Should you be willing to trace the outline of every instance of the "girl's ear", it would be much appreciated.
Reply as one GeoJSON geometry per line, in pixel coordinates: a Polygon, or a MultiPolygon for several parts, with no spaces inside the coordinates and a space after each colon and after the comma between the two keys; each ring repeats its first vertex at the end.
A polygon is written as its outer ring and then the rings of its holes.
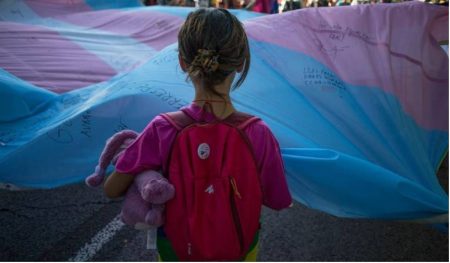
{"type": "Polygon", "coordinates": [[[178,54],[179,64],[180,66],[184,73],[185,71],[186,73],[187,67],[187,66],[185,62],[183,60],[180,54],[180,53],[178,54]]]}

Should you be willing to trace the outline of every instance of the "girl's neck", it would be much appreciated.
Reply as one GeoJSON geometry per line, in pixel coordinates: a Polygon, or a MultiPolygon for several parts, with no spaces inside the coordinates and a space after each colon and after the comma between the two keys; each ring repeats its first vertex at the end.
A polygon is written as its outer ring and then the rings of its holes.
{"type": "Polygon", "coordinates": [[[218,94],[213,93],[215,92],[204,90],[198,81],[192,80],[195,88],[195,97],[193,103],[203,108],[212,113],[219,119],[223,119],[227,117],[231,114],[236,111],[232,104],[230,96],[229,96],[232,83],[236,73],[233,72],[221,83],[213,87],[218,94]],[[212,107],[204,107],[205,103],[209,103],[212,107]]]}

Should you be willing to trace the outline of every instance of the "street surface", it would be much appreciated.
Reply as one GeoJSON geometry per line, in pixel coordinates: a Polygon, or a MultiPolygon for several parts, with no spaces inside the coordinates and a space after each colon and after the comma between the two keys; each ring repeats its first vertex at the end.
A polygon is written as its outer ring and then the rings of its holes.
{"type": "MultiPolygon", "coordinates": [[[[155,251],[146,249],[146,233],[124,225],[116,219],[122,202],[108,200],[99,189],[91,189],[80,183],[51,190],[13,191],[0,190],[0,258],[4,261],[156,261],[155,251]]],[[[263,261],[449,261],[449,244],[448,233],[443,233],[430,226],[415,223],[337,218],[321,212],[309,209],[296,202],[293,208],[279,212],[272,211],[268,209],[263,210],[260,254],[258,260],[263,261]]],[[[440,169],[439,176],[443,184],[448,190],[448,166],[440,169]]]]}

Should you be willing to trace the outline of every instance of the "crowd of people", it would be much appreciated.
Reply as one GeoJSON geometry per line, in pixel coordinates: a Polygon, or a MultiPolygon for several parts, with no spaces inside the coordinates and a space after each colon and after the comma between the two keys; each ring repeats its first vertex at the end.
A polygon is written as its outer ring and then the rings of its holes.
{"type": "MultiPolygon", "coordinates": [[[[166,5],[177,6],[200,7],[218,7],[232,9],[246,9],[246,10],[264,13],[279,13],[297,9],[312,7],[325,7],[355,5],[364,4],[395,3],[407,1],[412,1],[410,0],[144,0],[144,5],[166,5]]],[[[445,5],[448,6],[448,0],[421,0],[421,1],[433,4],[445,5]]]]}
{"type": "Polygon", "coordinates": [[[213,7],[231,9],[245,9],[251,11],[266,13],[278,13],[279,4],[277,0],[145,0],[144,3],[146,5],[168,5],[177,6],[200,7],[213,7]]]}

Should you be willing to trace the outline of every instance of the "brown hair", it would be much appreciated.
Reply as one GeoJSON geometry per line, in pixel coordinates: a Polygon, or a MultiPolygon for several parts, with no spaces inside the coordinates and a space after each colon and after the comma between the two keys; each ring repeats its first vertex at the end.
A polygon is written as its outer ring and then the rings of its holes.
{"type": "Polygon", "coordinates": [[[186,70],[189,78],[201,81],[202,88],[215,94],[219,95],[214,86],[223,82],[227,76],[238,69],[239,67],[244,66],[243,70],[233,89],[239,87],[245,79],[250,65],[250,57],[249,46],[246,34],[240,21],[233,15],[225,9],[201,8],[189,14],[178,35],[178,46],[180,57],[187,66],[186,70]]]}

